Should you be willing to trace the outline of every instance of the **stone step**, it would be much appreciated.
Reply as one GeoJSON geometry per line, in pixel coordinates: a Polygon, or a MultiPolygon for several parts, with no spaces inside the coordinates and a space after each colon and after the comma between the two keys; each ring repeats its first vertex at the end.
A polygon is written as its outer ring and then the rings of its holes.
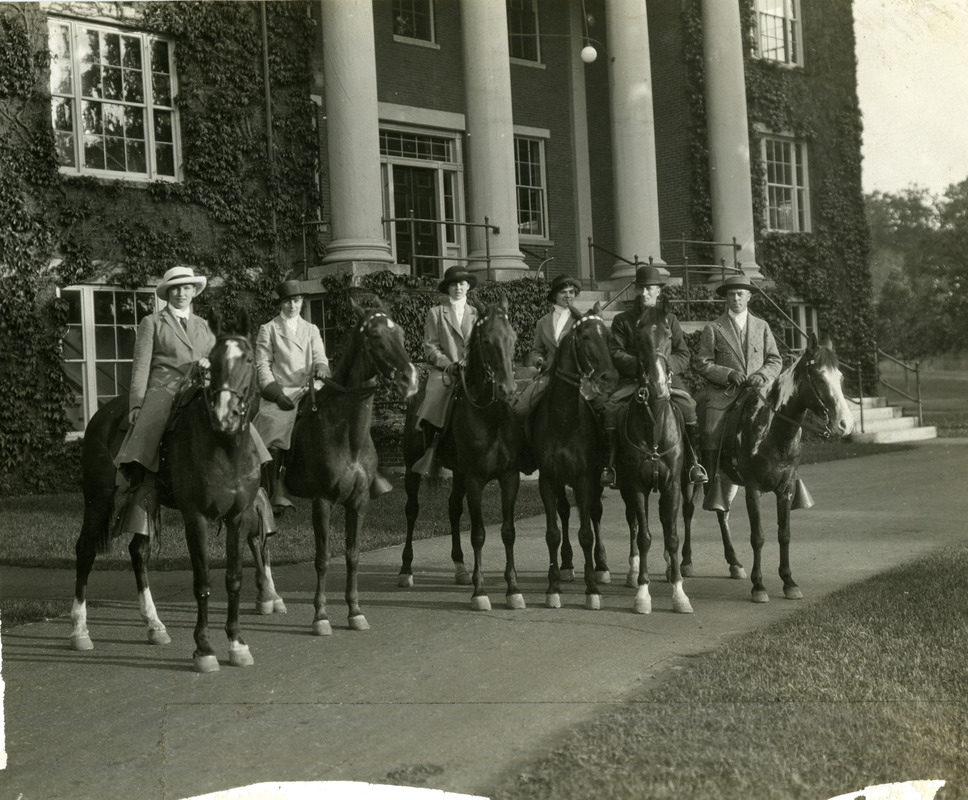
{"type": "MultiPolygon", "coordinates": [[[[861,398],[863,406],[865,410],[869,408],[878,408],[887,406],[887,398],[883,396],[866,396],[861,398]]],[[[848,404],[859,405],[857,398],[847,397],[848,404]]]]}
{"type": "MultiPolygon", "coordinates": [[[[866,426],[868,421],[875,421],[891,419],[903,416],[903,409],[896,406],[888,406],[866,407],[863,408],[863,420],[866,426]]],[[[861,419],[860,409],[856,407],[856,402],[851,409],[854,419],[859,423],[861,419]]]]}
{"type": "MultiPolygon", "coordinates": [[[[917,419],[914,417],[908,417],[900,416],[876,420],[871,420],[865,415],[863,428],[861,432],[865,433],[885,431],[902,430],[917,427],[917,419]]],[[[859,417],[855,417],[855,427],[860,425],[859,417]]],[[[858,426],[856,430],[860,430],[858,426]]]]}
{"type": "Polygon", "coordinates": [[[937,430],[935,426],[923,426],[903,430],[879,431],[864,433],[852,433],[852,440],[859,443],[874,443],[878,444],[893,443],[900,443],[912,441],[923,441],[937,438],[937,430]]]}

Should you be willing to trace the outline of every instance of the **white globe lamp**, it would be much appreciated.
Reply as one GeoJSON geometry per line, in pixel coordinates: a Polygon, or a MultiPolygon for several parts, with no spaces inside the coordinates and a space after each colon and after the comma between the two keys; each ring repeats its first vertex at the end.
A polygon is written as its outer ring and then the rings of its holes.
{"type": "Polygon", "coordinates": [[[590,64],[596,61],[597,57],[597,50],[590,44],[582,48],[580,55],[582,61],[587,64],[590,64]]]}

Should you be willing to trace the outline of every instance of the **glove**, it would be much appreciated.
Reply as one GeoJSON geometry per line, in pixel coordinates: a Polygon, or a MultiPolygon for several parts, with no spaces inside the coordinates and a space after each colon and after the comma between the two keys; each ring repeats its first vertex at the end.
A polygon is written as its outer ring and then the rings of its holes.
{"type": "Polygon", "coordinates": [[[755,389],[760,387],[766,383],[766,378],[761,374],[754,373],[746,378],[744,386],[755,389]]]}
{"type": "Polygon", "coordinates": [[[537,356],[534,360],[533,367],[539,370],[543,370],[545,366],[546,362],[545,358],[541,356],[537,356]]]}
{"type": "Polygon", "coordinates": [[[330,370],[328,365],[319,365],[314,371],[314,380],[322,380],[330,377],[330,370]]]}
{"type": "Polygon", "coordinates": [[[139,415],[140,411],[140,407],[130,409],[128,419],[131,426],[135,425],[139,415]]]}
{"type": "Polygon", "coordinates": [[[272,382],[262,390],[261,395],[264,399],[268,400],[277,404],[280,409],[288,411],[295,408],[293,401],[286,396],[281,386],[276,382],[272,382]]]}
{"type": "Polygon", "coordinates": [[[447,376],[453,377],[457,376],[459,372],[460,366],[459,362],[452,362],[445,367],[444,372],[447,376]]]}
{"type": "Polygon", "coordinates": [[[737,370],[731,370],[727,377],[727,385],[732,385],[739,386],[743,384],[743,377],[737,370]]]}

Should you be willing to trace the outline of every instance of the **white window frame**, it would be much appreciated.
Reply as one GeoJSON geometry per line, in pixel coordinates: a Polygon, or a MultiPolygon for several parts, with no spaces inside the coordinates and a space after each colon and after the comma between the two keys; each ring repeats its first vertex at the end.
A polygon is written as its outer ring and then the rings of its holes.
{"type": "Polygon", "coordinates": [[[514,137],[514,155],[516,208],[519,240],[535,242],[546,242],[550,240],[545,142],[547,137],[530,134],[520,133],[516,131],[514,137]],[[520,195],[522,191],[539,193],[541,207],[540,214],[542,233],[538,234],[524,232],[521,227],[524,222],[520,205],[520,195]],[[541,185],[521,183],[521,172],[519,168],[518,148],[519,142],[526,142],[536,145],[540,163],[537,170],[532,172],[538,175],[541,185]]]}
{"type": "MultiPolygon", "coordinates": [[[[80,358],[70,358],[64,353],[64,363],[81,363],[80,393],[75,395],[80,411],[80,420],[85,428],[99,407],[98,380],[98,364],[131,363],[132,359],[116,357],[112,358],[97,358],[97,329],[109,326],[95,324],[95,295],[104,292],[115,292],[150,295],[152,302],[152,312],[156,312],[166,304],[156,296],[154,286],[135,290],[111,284],[81,284],[57,288],[57,296],[63,298],[66,291],[79,293],[80,322],[71,322],[69,327],[81,326],[82,353],[80,358]]],[[[130,329],[132,348],[139,319],[130,324],[116,324],[109,327],[130,329]]],[[[83,436],[83,430],[75,430],[68,433],[68,439],[83,436]]]]}
{"type": "Polygon", "coordinates": [[[806,337],[788,321],[784,320],[783,327],[784,342],[792,352],[801,352],[807,348],[809,333],[818,334],[818,321],[817,310],[812,306],[801,301],[792,301],[789,310],[789,315],[800,329],[804,331],[806,337]]]}
{"type": "MultiPolygon", "coordinates": [[[[516,0],[524,5],[529,6],[531,10],[523,9],[522,13],[531,15],[534,21],[534,33],[512,32],[510,23],[512,18],[508,12],[508,37],[509,51],[513,50],[511,45],[514,38],[529,39],[533,36],[535,44],[535,59],[515,55],[511,51],[510,58],[512,62],[529,65],[542,64],[542,52],[540,40],[540,23],[536,0],[516,0]]],[[[505,0],[510,5],[511,0],[505,0]]]]}
{"type": "Polygon", "coordinates": [[[436,30],[435,7],[435,0],[392,0],[391,5],[391,17],[394,12],[394,6],[398,3],[409,6],[408,10],[412,13],[417,3],[426,2],[428,9],[430,32],[429,38],[424,38],[417,36],[409,36],[402,34],[396,33],[396,18],[391,19],[394,32],[393,36],[395,41],[423,45],[436,45],[436,30]]]}
{"type": "MultiPolygon", "coordinates": [[[[47,22],[50,41],[54,40],[54,27],[66,27],[71,53],[51,52],[51,122],[56,140],[68,143],[74,164],[61,163],[60,172],[73,175],[88,175],[106,179],[142,182],[159,180],[175,182],[182,179],[182,156],[179,119],[175,101],[178,92],[174,41],[169,39],[129,28],[85,20],[54,16],[50,16],[47,22]],[[126,47],[132,38],[140,43],[141,101],[111,100],[93,95],[83,96],[80,39],[89,31],[123,37],[126,47]],[[85,166],[84,123],[84,106],[97,109],[101,116],[110,107],[117,115],[131,108],[142,110],[145,171],[133,171],[121,170],[85,166]],[[156,100],[152,76],[152,46],[160,42],[168,47],[168,73],[161,73],[169,80],[168,105],[156,100]],[[172,174],[159,173],[157,147],[169,144],[156,139],[156,121],[161,125],[162,115],[170,117],[172,160],[172,174]],[[61,113],[65,108],[70,109],[70,121],[61,113]]],[[[126,141],[143,141],[135,137],[128,138],[121,130],[121,135],[114,138],[126,141]]],[[[90,134],[108,138],[103,132],[90,134]]]]}
{"type": "Polygon", "coordinates": [[[809,164],[807,142],[791,136],[767,134],[761,134],[760,147],[764,174],[765,228],[770,231],[796,233],[811,232],[809,164]],[[774,157],[778,149],[790,157],[781,161],[774,157]],[[789,210],[782,210],[778,198],[782,195],[789,210]],[[784,226],[780,217],[788,217],[790,222],[784,226]]]}
{"type": "Polygon", "coordinates": [[[800,0],[756,0],[756,49],[756,53],[761,59],[793,67],[804,67],[804,61],[802,27],[802,19],[800,13],[800,0]],[[776,46],[766,47],[768,36],[771,42],[777,42],[776,46]],[[782,44],[780,38],[777,32],[782,32],[782,44]]]}

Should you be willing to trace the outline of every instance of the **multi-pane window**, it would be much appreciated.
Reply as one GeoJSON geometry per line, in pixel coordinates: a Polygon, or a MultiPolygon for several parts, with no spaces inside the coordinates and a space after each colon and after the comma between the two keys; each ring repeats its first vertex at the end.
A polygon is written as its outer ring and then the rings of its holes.
{"type": "Polygon", "coordinates": [[[510,57],[535,62],[540,61],[540,52],[538,44],[538,21],[535,0],[507,0],[507,15],[510,57]]]}
{"type": "Polygon", "coordinates": [[[783,327],[784,342],[791,351],[801,351],[807,347],[809,334],[817,332],[817,314],[815,309],[808,305],[800,303],[791,305],[790,316],[796,326],[785,320],[783,327]]]}
{"type": "Polygon", "coordinates": [[[153,290],[137,291],[115,288],[85,286],[61,290],[60,295],[68,305],[68,329],[63,341],[63,364],[67,380],[74,393],[75,403],[68,410],[68,416],[76,431],[83,431],[87,423],[100,406],[129,390],[135,338],[138,325],[143,318],[156,310],[157,304],[153,290]]]}
{"type": "Polygon", "coordinates": [[[547,238],[547,215],[543,147],[543,140],[515,136],[515,171],[518,209],[518,225],[519,235],[547,238]]]}
{"type": "Polygon", "coordinates": [[[766,171],[766,194],[767,226],[770,231],[805,232],[810,231],[809,198],[809,181],[807,159],[807,148],[805,143],[783,138],[764,137],[762,141],[762,156],[766,171]]]}
{"type": "Polygon", "coordinates": [[[449,162],[453,160],[453,139],[449,138],[388,129],[380,129],[380,155],[401,158],[427,160],[432,161],[449,162]]]}
{"type": "Polygon", "coordinates": [[[174,82],[173,45],[164,39],[131,31],[77,21],[51,18],[48,23],[50,62],[51,115],[58,160],[63,171],[135,179],[176,179],[179,157],[176,113],[173,104],[174,82]]]}
{"type": "Polygon", "coordinates": [[[757,11],[756,16],[758,38],[757,47],[760,58],[790,65],[803,66],[802,40],[800,10],[800,0],[756,0],[757,11]]]}
{"type": "Polygon", "coordinates": [[[393,32],[397,36],[430,42],[434,42],[434,31],[433,4],[432,0],[392,0],[393,32]]]}

